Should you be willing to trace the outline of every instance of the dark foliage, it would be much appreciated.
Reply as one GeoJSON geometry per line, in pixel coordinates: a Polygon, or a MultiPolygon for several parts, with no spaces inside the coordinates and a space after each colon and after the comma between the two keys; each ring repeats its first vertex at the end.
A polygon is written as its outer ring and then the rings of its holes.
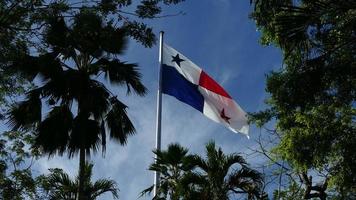
{"type": "Polygon", "coordinates": [[[93,77],[103,73],[110,83],[126,85],[128,94],[132,90],[140,95],[144,95],[146,90],[140,81],[141,76],[136,65],[119,61],[115,56],[121,54],[126,44],[124,29],[116,28],[109,23],[105,23],[99,15],[87,9],[84,9],[73,18],[73,23],[67,24],[61,16],[53,16],[45,27],[44,41],[50,45],[52,51],[38,56],[28,56],[14,63],[12,67],[31,80],[35,77],[39,78],[44,84],[33,89],[27,94],[27,99],[16,106],[11,110],[9,124],[15,129],[33,128],[36,133],[36,145],[41,147],[49,155],[56,153],[62,154],[68,150],[70,156],[82,147],[89,153],[90,149],[97,150],[100,143],[104,145],[106,138],[103,133],[106,129],[110,130],[110,137],[118,139],[121,144],[125,144],[127,136],[133,134],[134,130],[133,126],[126,114],[126,106],[122,103],[100,82],[93,77]],[[51,109],[45,118],[41,119],[42,105],[46,105],[51,109]],[[68,61],[74,62],[75,66],[69,66],[68,61]],[[116,41],[118,45],[113,45],[112,41],[116,41]],[[73,108],[78,111],[75,115],[73,108]]]}
{"type": "MultiPolygon", "coordinates": [[[[75,180],[73,180],[61,169],[56,168],[54,169],[49,169],[50,174],[41,176],[37,178],[38,186],[43,192],[46,199],[53,200],[59,200],[57,199],[66,200],[76,200],[78,197],[79,177],[77,176],[75,180]]],[[[84,192],[86,200],[95,200],[101,195],[107,192],[111,193],[114,199],[119,199],[118,190],[116,182],[112,180],[102,179],[92,182],[92,174],[93,164],[86,163],[84,173],[84,192]]]]}
{"type": "Polygon", "coordinates": [[[134,134],[135,129],[126,112],[127,107],[106,87],[105,83],[127,87],[127,94],[135,93],[142,96],[147,92],[141,81],[141,75],[136,64],[125,62],[119,59],[126,47],[129,35],[148,48],[155,44],[155,38],[152,29],[141,21],[146,18],[156,18],[162,12],[161,5],[175,4],[182,1],[167,1],[159,0],[148,3],[144,0],[137,3],[137,12],[128,12],[124,10],[133,3],[129,0],[73,1],[56,0],[52,1],[31,0],[19,1],[5,0],[0,2],[0,84],[0,103],[10,95],[22,92],[22,82],[34,84],[25,95],[25,99],[13,106],[8,113],[8,123],[14,130],[29,131],[34,133],[35,139],[34,147],[38,147],[46,154],[50,155],[67,153],[70,157],[77,153],[80,153],[79,194],[79,199],[84,199],[83,193],[85,153],[89,154],[98,150],[101,144],[104,153],[107,137],[113,138],[121,144],[126,144],[128,136],[134,134]],[[48,109],[48,113],[42,112],[48,109]]]}
{"type": "MultiPolygon", "coordinates": [[[[233,198],[237,198],[260,199],[262,192],[263,179],[261,174],[255,170],[251,169],[243,158],[243,157],[237,154],[233,154],[225,155],[220,148],[216,148],[215,143],[211,142],[206,145],[206,157],[202,157],[198,155],[192,155],[188,154],[188,150],[178,144],[170,144],[167,150],[163,151],[155,150],[156,158],[156,162],[150,166],[149,170],[159,172],[161,177],[156,195],[153,199],[157,200],[164,199],[181,200],[179,199],[188,200],[200,199],[203,200],[227,200],[233,198]]],[[[154,186],[151,186],[142,192],[143,195],[152,191],[154,186]]]]}
{"type": "Polygon", "coordinates": [[[261,40],[263,44],[274,44],[283,51],[284,59],[284,67],[280,70],[269,74],[267,78],[267,91],[272,95],[268,101],[270,109],[253,115],[253,120],[262,123],[274,118],[277,120],[277,130],[281,135],[281,143],[274,149],[281,158],[288,161],[298,171],[305,171],[309,169],[323,170],[330,176],[329,187],[336,187],[340,194],[350,190],[355,191],[356,177],[355,159],[356,134],[355,118],[356,80],[356,61],[355,57],[356,49],[356,36],[355,32],[356,20],[356,2],[351,0],[342,1],[334,0],[297,1],[283,0],[268,1],[264,0],[253,0],[252,2],[255,8],[251,16],[256,21],[258,28],[263,32],[261,40]]]}

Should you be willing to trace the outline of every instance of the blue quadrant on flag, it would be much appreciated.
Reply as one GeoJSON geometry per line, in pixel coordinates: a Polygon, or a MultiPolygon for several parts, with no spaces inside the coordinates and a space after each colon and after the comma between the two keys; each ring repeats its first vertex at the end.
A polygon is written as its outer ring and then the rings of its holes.
{"type": "Polygon", "coordinates": [[[204,97],[202,95],[199,91],[197,85],[193,84],[185,79],[174,67],[166,65],[163,65],[162,68],[162,92],[169,95],[173,96],[179,100],[187,104],[200,111],[201,112],[203,112],[204,101],[204,97]]]}

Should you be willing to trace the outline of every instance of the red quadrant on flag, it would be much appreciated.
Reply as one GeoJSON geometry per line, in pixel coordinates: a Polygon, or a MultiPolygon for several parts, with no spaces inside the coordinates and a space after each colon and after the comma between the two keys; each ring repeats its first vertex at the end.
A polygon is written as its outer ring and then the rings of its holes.
{"type": "Polygon", "coordinates": [[[200,75],[199,84],[200,86],[205,88],[213,92],[225,97],[230,98],[231,98],[229,94],[215,81],[207,74],[203,71],[202,71],[200,75]]]}

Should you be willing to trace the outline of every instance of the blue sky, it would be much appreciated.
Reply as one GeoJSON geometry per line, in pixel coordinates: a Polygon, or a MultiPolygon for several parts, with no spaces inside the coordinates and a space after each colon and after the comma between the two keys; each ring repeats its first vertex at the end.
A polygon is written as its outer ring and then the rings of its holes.
{"type": "MultiPolygon", "coordinates": [[[[156,19],[148,22],[154,29],[157,34],[161,30],[165,31],[165,42],[182,53],[199,66],[225,88],[228,92],[246,112],[255,112],[265,107],[264,100],[266,96],[265,89],[265,75],[272,70],[281,68],[281,54],[279,50],[273,47],[263,47],[258,42],[260,33],[256,29],[254,22],[248,16],[252,8],[247,0],[185,0],[187,1],[177,6],[166,8],[164,14],[170,14],[182,11],[187,14],[180,16],[156,19]]],[[[148,49],[132,40],[124,57],[129,62],[135,62],[139,64],[143,78],[143,82],[150,91],[145,97],[134,96],[125,96],[125,88],[111,88],[129,107],[128,112],[137,130],[136,135],[130,137],[126,146],[121,146],[114,142],[109,142],[105,157],[99,153],[90,157],[94,164],[94,179],[101,178],[109,178],[117,181],[120,191],[120,200],[127,200],[137,199],[141,191],[153,184],[153,172],[146,170],[153,161],[153,150],[155,143],[156,94],[158,82],[158,46],[148,49]]],[[[163,150],[169,143],[177,142],[184,146],[189,148],[191,153],[203,153],[206,142],[213,140],[227,153],[238,152],[247,153],[251,149],[257,148],[254,140],[261,131],[252,125],[250,129],[250,141],[242,135],[235,134],[221,125],[209,120],[199,112],[169,96],[163,94],[162,131],[162,146],[163,150]]],[[[48,173],[47,168],[62,168],[73,176],[77,174],[78,164],[77,156],[70,160],[65,156],[64,157],[42,158],[35,165],[35,173],[48,173]]],[[[252,166],[257,166],[264,159],[253,157],[246,157],[252,166]]],[[[112,199],[111,195],[105,195],[100,199],[112,199]]],[[[139,199],[151,199],[147,196],[139,199]]]]}

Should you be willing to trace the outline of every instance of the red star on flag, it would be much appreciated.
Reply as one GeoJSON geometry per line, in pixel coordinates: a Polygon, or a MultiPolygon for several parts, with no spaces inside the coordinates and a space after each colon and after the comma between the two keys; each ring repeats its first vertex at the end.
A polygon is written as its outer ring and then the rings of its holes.
{"type": "Polygon", "coordinates": [[[220,114],[220,117],[225,120],[229,125],[230,123],[229,121],[231,118],[225,115],[225,112],[223,108],[220,114]]]}

